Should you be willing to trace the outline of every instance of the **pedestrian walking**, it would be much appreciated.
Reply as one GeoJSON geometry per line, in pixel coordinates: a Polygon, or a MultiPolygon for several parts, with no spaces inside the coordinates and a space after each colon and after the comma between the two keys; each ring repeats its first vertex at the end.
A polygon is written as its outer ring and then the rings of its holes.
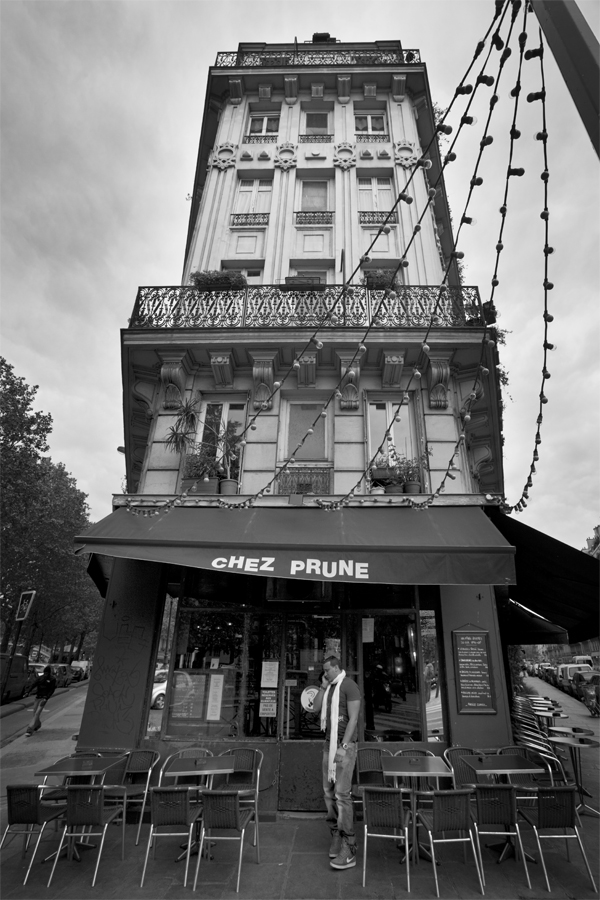
{"type": "Polygon", "coordinates": [[[35,686],[36,694],[36,699],[33,708],[33,719],[26,731],[26,735],[30,736],[41,727],[41,713],[48,700],[53,694],[56,688],[56,679],[53,675],[51,666],[47,665],[44,669],[43,674],[37,682],[35,686]]]}
{"type": "Polygon", "coordinates": [[[330,656],[324,661],[321,687],[313,702],[313,711],[321,715],[321,728],[325,733],[322,764],[324,797],[327,810],[326,820],[331,832],[331,842],[329,850],[330,864],[333,869],[346,869],[356,866],[356,842],[353,805],[351,793],[353,772],[355,767],[357,750],[356,738],[361,699],[358,685],[346,675],[337,656],[330,656]]]}

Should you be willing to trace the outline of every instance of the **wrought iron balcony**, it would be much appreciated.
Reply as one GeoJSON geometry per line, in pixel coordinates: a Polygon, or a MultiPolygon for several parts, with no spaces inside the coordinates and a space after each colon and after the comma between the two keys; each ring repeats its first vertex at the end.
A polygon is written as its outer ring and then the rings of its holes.
{"type": "Polygon", "coordinates": [[[201,290],[191,286],[140,287],[130,321],[130,328],[154,329],[281,328],[319,327],[324,328],[365,327],[376,313],[375,328],[426,327],[432,319],[436,327],[482,326],[484,322],[481,300],[477,287],[401,286],[389,295],[382,289],[372,289],[362,286],[346,291],[339,285],[320,286],[319,290],[291,290],[279,285],[260,285],[237,289],[201,290]]]}
{"type": "Polygon", "coordinates": [[[329,143],[333,142],[334,134],[299,134],[299,143],[329,143]]]}
{"type": "Polygon", "coordinates": [[[329,225],[333,224],[334,218],[334,211],[299,211],[295,213],[295,219],[296,225],[329,225]]]}
{"type": "Polygon", "coordinates": [[[390,138],[389,134],[385,133],[356,133],[355,138],[356,142],[361,143],[390,142],[390,138]]]}
{"type": "Polygon", "coordinates": [[[331,467],[310,467],[306,466],[294,468],[288,467],[276,477],[277,493],[285,495],[294,494],[309,494],[324,495],[330,493],[330,479],[331,467]]]}
{"type": "Polygon", "coordinates": [[[231,214],[231,226],[266,226],[269,222],[269,213],[252,213],[240,214],[231,214]]]}
{"type": "Polygon", "coordinates": [[[359,223],[363,225],[380,225],[387,221],[388,224],[392,224],[397,223],[397,215],[396,211],[391,213],[387,212],[371,211],[361,211],[359,214],[359,223]]]}
{"type": "Polygon", "coordinates": [[[251,134],[249,135],[245,135],[242,140],[242,143],[249,144],[274,143],[278,142],[279,136],[276,134],[251,134]]]}
{"type": "Polygon", "coordinates": [[[270,50],[219,52],[214,66],[219,68],[258,67],[322,66],[329,65],[352,66],[410,65],[420,63],[420,51],[415,49],[400,50],[360,49],[348,49],[318,48],[313,46],[309,49],[270,50]]]}

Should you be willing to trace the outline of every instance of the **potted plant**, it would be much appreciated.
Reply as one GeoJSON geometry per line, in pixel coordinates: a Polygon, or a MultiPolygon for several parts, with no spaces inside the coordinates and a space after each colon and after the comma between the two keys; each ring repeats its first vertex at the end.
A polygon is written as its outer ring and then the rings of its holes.
{"type": "Polygon", "coordinates": [[[389,455],[378,454],[371,469],[371,479],[374,484],[374,488],[382,487],[385,493],[402,493],[403,478],[403,474],[398,464],[400,461],[392,444],[389,444],[389,455]]]}
{"type": "Polygon", "coordinates": [[[190,399],[186,398],[180,404],[174,424],[168,430],[166,441],[167,448],[173,452],[181,453],[184,452],[193,444],[197,428],[199,409],[199,402],[197,398],[190,399]]]}
{"type": "Polygon", "coordinates": [[[394,270],[388,269],[371,269],[365,271],[360,282],[370,290],[383,290],[387,289],[396,290],[401,284],[394,270]]]}
{"type": "MultiPolygon", "coordinates": [[[[236,494],[238,490],[238,482],[240,470],[241,444],[242,437],[237,433],[241,426],[240,422],[229,421],[225,428],[214,428],[206,421],[204,425],[204,440],[192,444],[186,455],[184,466],[184,479],[202,479],[202,483],[214,484],[218,478],[218,489],[221,494],[236,494]]],[[[214,488],[210,493],[217,493],[214,488]]]]}
{"type": "Polygon", "coordinates": [[[431,450],[427,449],[419,456],[408,459],[403,456],[398,463],[398,467],[402,475],[402,480],[403,492],[409,494],[421,493],[422,484],[422,474],[423,468],[428,466],[428,458],[431,454],[431,450]]]}
{"type": "Polygon", "coordinates": [[[247,282],[245,275],[241,272],[231,269],[219,271],[215,270],[194,271],[190,276],[191,284],[200,290],[206,291],[225,290],[241,290],[246,288],[247,282]]]}

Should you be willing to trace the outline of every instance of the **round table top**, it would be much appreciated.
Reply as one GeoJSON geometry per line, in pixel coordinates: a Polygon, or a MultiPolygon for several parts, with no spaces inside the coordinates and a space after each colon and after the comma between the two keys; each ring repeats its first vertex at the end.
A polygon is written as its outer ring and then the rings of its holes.
{"type": "Polygon", "coordinates": [[[579,738],[574,735],[564,736],[555,736],[549,735],[548,740],[553,743],[562,744],[573,747],[580,748],[580,747],[589,748],[600,747],[600,742],[584,737],[579,738]]]}
{"type": "Polygon", "coordinates": [[[536,716],[547,718],[568,718],[569,716],[561,712],[554,710],[540,710],[533,710],[536,716]]]}
{"type": "Polygon", "coordinates": [[[576,727],[556,726],[550,726],[550,732],[556,732],[560,735],[571,736],[575,737],[580,736],[594,736],[593,730],[576,727]]]}

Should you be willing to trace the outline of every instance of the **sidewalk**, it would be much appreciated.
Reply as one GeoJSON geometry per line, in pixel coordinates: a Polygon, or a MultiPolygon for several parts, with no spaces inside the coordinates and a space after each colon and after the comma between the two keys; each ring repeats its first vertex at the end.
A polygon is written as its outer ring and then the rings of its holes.
{"type": "MultiPolygon", "coordinates": [[[[411,867],[411,896],[406,893],[405,870],[394,842],[370,839],[366,888],[362,889],[362,822],[356,823],[359,848],[356,868],[340,872],[331,869],[327,855],[329,836],[323,817],[282,814],[277,822],[260,824],[261,863],[257,866],[251,840],[245,841],[240,893],[235,893],[238,844],[220,843],[212,849],[213,861],[202,860],[196,896],[204,900],[226,900],[233,897],[288,900],[394,900],[408,895],[418,900],[436,897],[431,863],[423,860],[411,867]]],[[[60,860],[50,889],[45,888],[51,868],[36,861],[26,887],[22,886],[27,861],[20,859],[21,841],[14,841],[3,851],[2,890],[4,900],[34,900],[38,898],[60,898],[66,900],[125,900],[193,897],[191,888],[197,857],[192,857],[192,879],[183,887],[184,863],[175,862],[182,838],[158,841],[156,861],[150,857],[144,889],[139,888],[149,827],[143,826],[140,846],[135,846],[136,825],[127,824],[125,861],[120,861],[120,826],[110,826],[95,888],[90,887],[97,851],[85,852],[81,863],[60,860]]],[[[483,848],[486,882],[485,897],[507,900],[548,897],[540,864],[528,864],[533,889],[528,890],[521,861],[510,859],[497,866],[497,853],[483,848]]],[[[564,842],[544,845],[553,898],[583,900],[597,896],[592,889],[578,849],[571,841],[569,863],[566,857],[564,842]]],[[[438,872],[441,898],[473,898],[481,896],[472,858],[464,864],[462,850],[457,844],[440,847],[438,872]]],[[[582,704],[545,685],[535,685],[541,694],[558,697],[573,724],[589,727],[598,733],[598,719],[586,718],[582,704]]],[[[595,878],[598,870],[599,818],[583,817],[583,840],[595,878]]],[[[584,780],[593,797],[588,804],[598,809],[598,751],[588,751],[584,780]]],[[[55,759],[73,751],[73,743],[48,721],[49,747],[52,742],[52,731],[56,732],[55,759]]],[[[39,852],[38,860],[56,848],[59,838],[51,829],[39,852]]],[[[524,825],[523,832],[526,849],[537,857],[532,830],[524,825]]],[[[15,754],[22,753],[32,745],[19,737],[9,748],[15,754]]],[[[42,761],[29,759],[19,771],[24,776],[38,769],[42,761]]],[[[29,774],[24,781],[35,780],[29,774]]]]}

